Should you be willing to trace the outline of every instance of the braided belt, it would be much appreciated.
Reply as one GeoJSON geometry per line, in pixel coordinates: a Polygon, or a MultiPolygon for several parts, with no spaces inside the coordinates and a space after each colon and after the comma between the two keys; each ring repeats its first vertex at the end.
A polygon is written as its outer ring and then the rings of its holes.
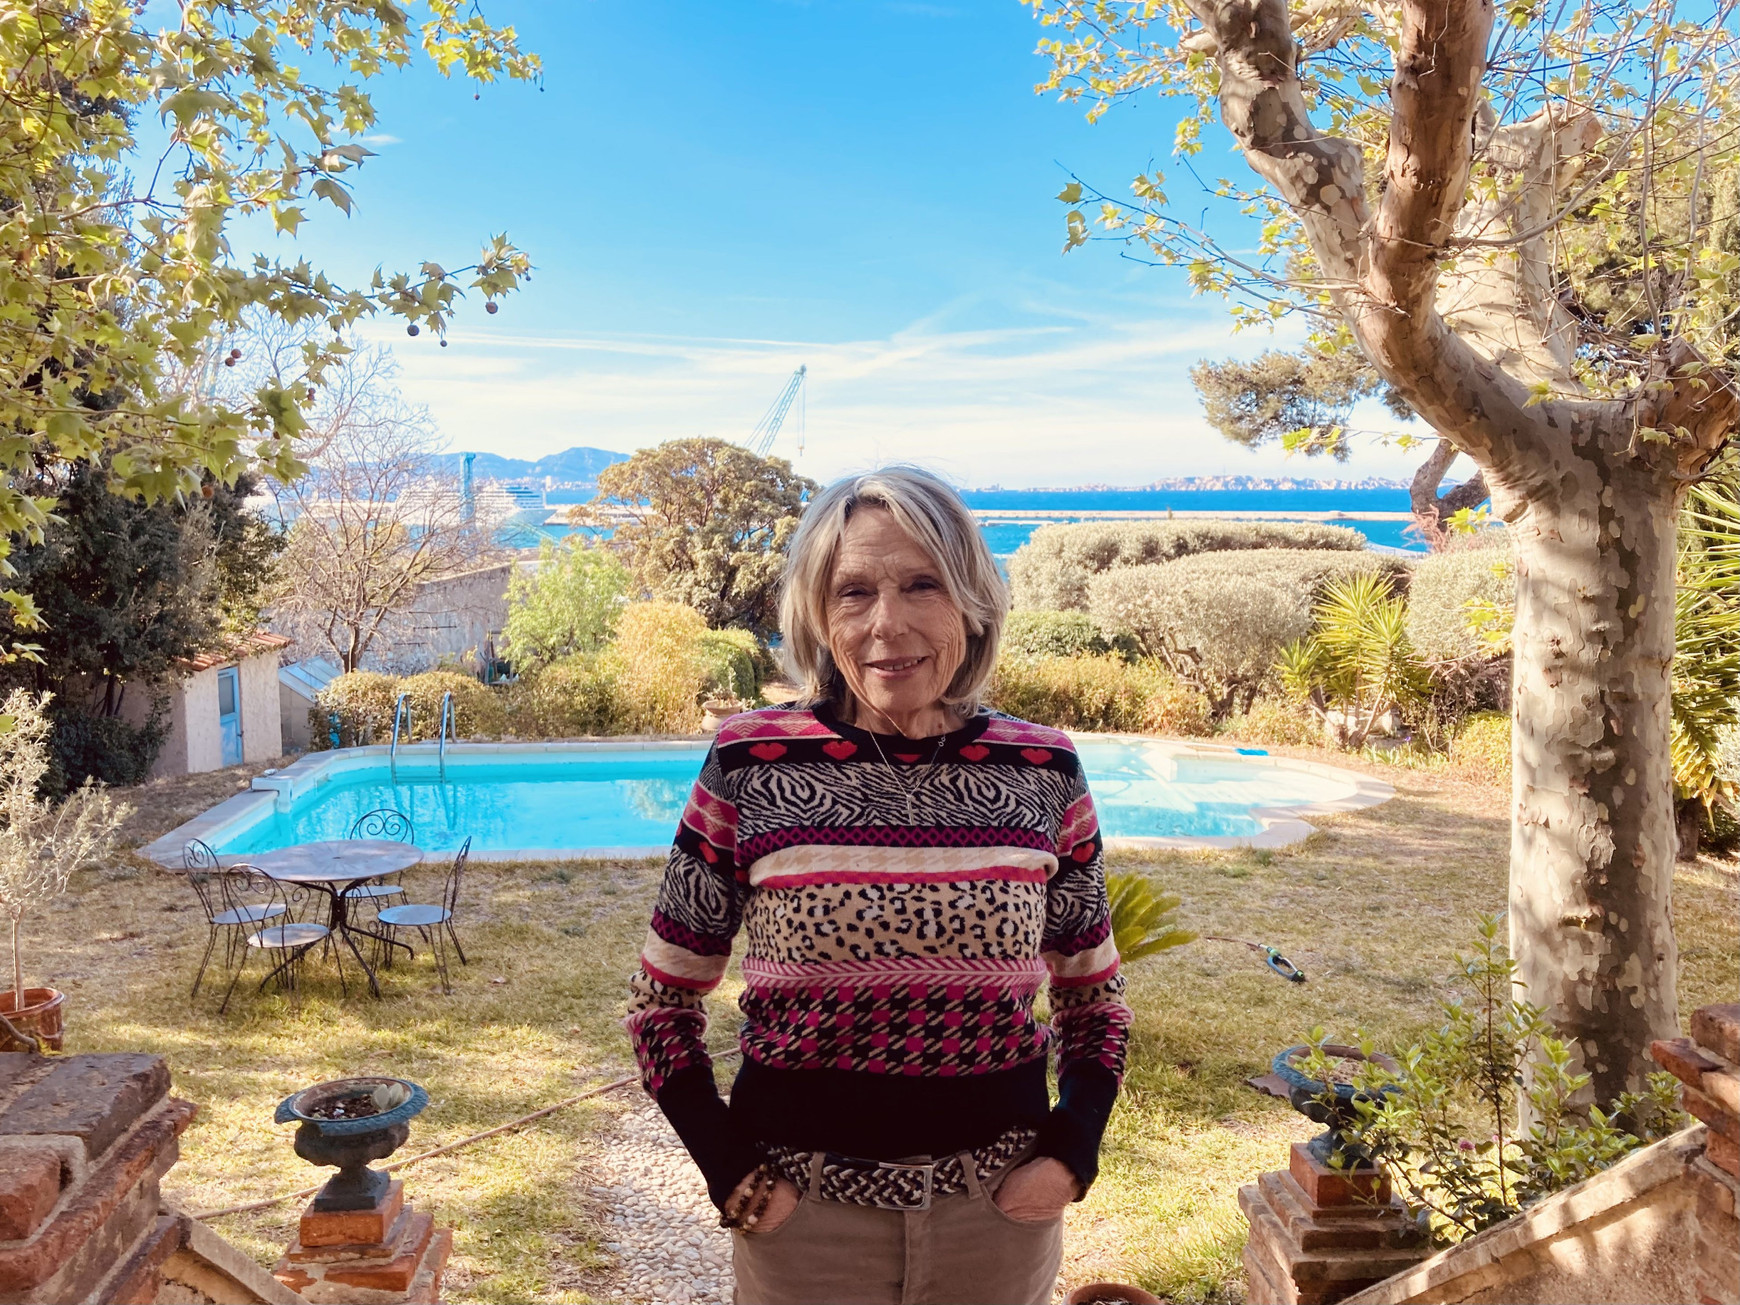
{"type": "MultiPolygon", "coordinates": [[[[822,1199],[891,1210],[912,1211],[928,1209],[933,1197],[965,1192],[968,1186],[959,1154],[946,1156],[933,1162],[890,1162],[856,1158],[824,1152],[819,1194],[822,1199]]],[[[1015,1127],[986,1146],[969,1152],[978,1179],[984,1180],[999,1172],[1029,1147],[1037,1135],[1035,1130],[1015,1127]]],[[[814,1152],[768,1145],[762,1149],[773,1170],[803,1191],[809,1191],[814,1152]]]]}

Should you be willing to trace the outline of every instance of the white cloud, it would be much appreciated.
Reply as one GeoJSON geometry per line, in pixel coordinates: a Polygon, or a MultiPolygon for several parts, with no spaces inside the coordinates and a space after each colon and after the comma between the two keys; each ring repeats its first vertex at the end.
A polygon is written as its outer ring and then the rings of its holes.
{"type": "MultiPolygon", "coordinates": [[[[802,470],[820,479],[889,460],[921,461],[966,484],[1015,486],[1145,482],[1161,476],[1216,473],[1399,474],[1419,457],[1374,449],[1345,469],[1240,449],[1206,427],[1186,371],[1196,359],[1275,347],[1275,337],[1235,337],[1197,309],[1170,319],[1098,320],[1052,312],[1033,324],[946,330],[947,309],[886,338],[835,342],[593,334],[534,336],[455,330],[446,350],[427,339],[410,345],[384,327],[375,338],[394,341],[407,396],[430,406],[451,446],[529,458],[579,444],[625,451],[692,434],[744,439],[797,365],[808,366],[802,470]]],[[[781,456],[795,457],[798,415],[792,414],[774,447],[781,456]]]]}

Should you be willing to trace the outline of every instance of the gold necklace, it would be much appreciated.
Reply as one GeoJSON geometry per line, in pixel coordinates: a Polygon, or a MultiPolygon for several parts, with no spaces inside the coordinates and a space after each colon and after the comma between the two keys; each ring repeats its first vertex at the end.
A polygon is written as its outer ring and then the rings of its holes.
{"type": "Polygon", "coordinates": [[[866,731],[870,736],[874,745],[886,768],[905,794],[909,826],[916,826],[915,802],[916,792],[934,769],[947,738],[946,731],[939,737],[931,758],[922,772],[917,772],[917,776],[910,786],[900,778],[899,773],[892,765],[883,749],[878,736],[875,731],[866,731]]]}

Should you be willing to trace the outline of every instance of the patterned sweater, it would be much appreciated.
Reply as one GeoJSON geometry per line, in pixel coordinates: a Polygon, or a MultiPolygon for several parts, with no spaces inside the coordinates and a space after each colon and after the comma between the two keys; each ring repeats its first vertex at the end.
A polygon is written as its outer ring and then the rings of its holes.
{"type": "Polygon", "coordinates": [[[1037,1130],[1036,1152],[1063,1160],[1087,1187],[1096,1174],[1099,1142],[1121,1078],[1129,1017],[1111,931],[1097,818],[1078,758],[1065,734],[992,713],[980,713],[946,736],[922,740],[870,734],[819,710],[775,708],[734,716],[719,730],[682,817],[637,971],[627,1020],[644,1083],[685,1141],[719,1203],[756,1164],[763,1143],[887,1160],[977,1148],[1018,1127],[1037,1130]],[[738,932],[744,932],[742,1063],[728,1106],[718,1097],[704,1040],[703,996],[722,980],[738,932]],[[1060,1100],[1052,1106],[1046,1084],[1047,1050],[1056,1043],[1060,1100]],[[1035,997],[1048,979],[1051,1026],[1035,1017],[1035,997]]]}

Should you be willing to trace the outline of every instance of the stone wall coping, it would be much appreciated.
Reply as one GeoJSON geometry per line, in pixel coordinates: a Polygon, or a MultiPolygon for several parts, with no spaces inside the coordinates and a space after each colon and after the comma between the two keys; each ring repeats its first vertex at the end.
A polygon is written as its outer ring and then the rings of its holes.
{"type": "Polygon", "coordinates": [[[1420,1264],[1347,1298],[1342,1305],[1387,1305],[1424,1298],[1439,1285],[1506,1258],[1548,1238],[1634,1200],[1662,1184],[1680,1179],[1703,1150],[1708,1129],[1699,1123],[1641,1149],[1591,1178],[1546,1198],[1514,1218],[1447,1249],[1420,1264]]]}

